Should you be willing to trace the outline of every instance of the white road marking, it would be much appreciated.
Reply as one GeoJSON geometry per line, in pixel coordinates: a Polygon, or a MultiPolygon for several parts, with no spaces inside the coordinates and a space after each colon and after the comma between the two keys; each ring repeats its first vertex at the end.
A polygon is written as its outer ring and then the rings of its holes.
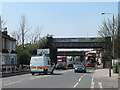
{"type": "Polygon", "coordinates": [[[81,78],[78,80],[81,81],[81,78]]]}
{"type": "Polygon", "coordinates": [[[93,82],[94,78],[92,76],[91,87],[92,88],[94,88],[94,84],[96,83],[93,82]]]}
{"type": "Polygon", "coordinates": [[[82,75],[79,79],[79,81],[75,84],[74,88],[77,86],[83,77],[82,75]]]}
{"type": "Polygon", "coordinates": [[[53,75],[42,75],[42,76],[30,77],[31,80],[36,79],[43,77],[48,77],[53,75]]]}
{"type": "Polygon", "coordinates": [[[19,77],[24,76],[28,75],[26,76],[31,76],[31,74],[23,74],[25,75],[21,75],[10,77],[2,78],[3,80],[6,79],[4,80],[9,79],[19,77]]]}
{"type": "Polygon", "coordinates": [[[8,85],[14,84],[22,82],[23,81],[15,81],[17,82],[13,82],[5,84],[4,83],[5,86],[8,85]]]}
{"type": "Polygon", "coordinates": [[[16,82],[10,82],[12,83],[4,84],[6,86],[7,85],[14,84],[16,82]]]}
{"type": "Polygon", "coordinates": [[[36,79],[35,77],[30,77],[31,80],[36,79]]]}
{"type": "Polygon", "coordinates": [[[82,75],[80,79],[79,80],[80,82],[83,77],[82,75]]]}
{"type": "Polygon", "coordinates": [[[42,76],[45,77],[49,77],[46,75],[42,76]]]}
{"type": "Polygon", "coordinates": [[[103,88],[102,85],[102,83],[100,82],[98,82],[99,87],[102,88],[103,88]]]}
{"type": "Polygon", "coordinates": [[[19,83],[23,81],[18,81],[14,83],[19,83]]]}
{"type": "Polygon", "coordinates": [[[84,75],[89,75],[85,73],[84,75]]]}
{"type": "Polygon", "coordinates": [[[34,78],[39,78],[43,76],[38,76],[34,78]]]}
{"type": "Polygon", "coordinates": [[[78,85],[78,81],[74,87],[74,88],[78,85]]]}

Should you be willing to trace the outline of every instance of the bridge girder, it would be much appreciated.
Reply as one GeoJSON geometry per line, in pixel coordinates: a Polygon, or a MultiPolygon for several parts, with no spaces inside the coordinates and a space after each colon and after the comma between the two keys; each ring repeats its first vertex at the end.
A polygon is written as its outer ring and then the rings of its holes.
{"type": "Polygon", "coordinates": [[[57,48],[103,48],[104,43],[102,42],[55,42],[57,48]]]}

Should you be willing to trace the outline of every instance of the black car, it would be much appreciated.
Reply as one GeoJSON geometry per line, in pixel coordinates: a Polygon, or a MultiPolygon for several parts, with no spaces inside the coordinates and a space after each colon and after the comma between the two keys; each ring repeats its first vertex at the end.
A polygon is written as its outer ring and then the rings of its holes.
{"type": "Polygon", "coordinates": [[[75,74],[77,72],[86,72],[86,66],[84,65],[76,65],[74,69],[75,74]]]}
{"type": "Polygon", "coordinates": [[[73,67],[73,63],[69,62],[68,64],[67,62],[67,67],[73,67]]]}
{"type": "Polygon", "coordinates": [[[66,64],[62,62],[58,62],[60,63],[57,63],[55,68],[57,69],[55,70],[61,69],[65,70],[66,68],[66,64]]]}

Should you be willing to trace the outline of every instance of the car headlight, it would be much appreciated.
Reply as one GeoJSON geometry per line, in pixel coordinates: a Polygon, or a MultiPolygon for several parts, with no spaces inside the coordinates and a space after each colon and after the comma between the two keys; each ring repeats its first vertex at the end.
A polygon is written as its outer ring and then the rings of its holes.
{"type": "Polygon", "coordinates": [[[74,69],[77,70],[77,68],[74,69]]]}
{"type": "Polygon", "coordinates": [[[82,68],[83,70],[85,69],[83,68],[82,68]]]}

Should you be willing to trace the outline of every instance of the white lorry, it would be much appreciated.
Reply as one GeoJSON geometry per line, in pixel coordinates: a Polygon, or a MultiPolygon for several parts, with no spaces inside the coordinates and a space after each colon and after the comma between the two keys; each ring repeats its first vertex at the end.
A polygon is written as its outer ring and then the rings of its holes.
{"type": "Polygon", "coordinates": [[[37,56],[31,57],[30,64],[30,70],[33,76],[35,72],[36,73],[40,73],[38,74],[45,73],[45,74],[49,73],[53,74],[54,69],[52,65],[51,66],[51,62],[50,57],[48,57],[44,55],[40,56],[37,56]]]}

